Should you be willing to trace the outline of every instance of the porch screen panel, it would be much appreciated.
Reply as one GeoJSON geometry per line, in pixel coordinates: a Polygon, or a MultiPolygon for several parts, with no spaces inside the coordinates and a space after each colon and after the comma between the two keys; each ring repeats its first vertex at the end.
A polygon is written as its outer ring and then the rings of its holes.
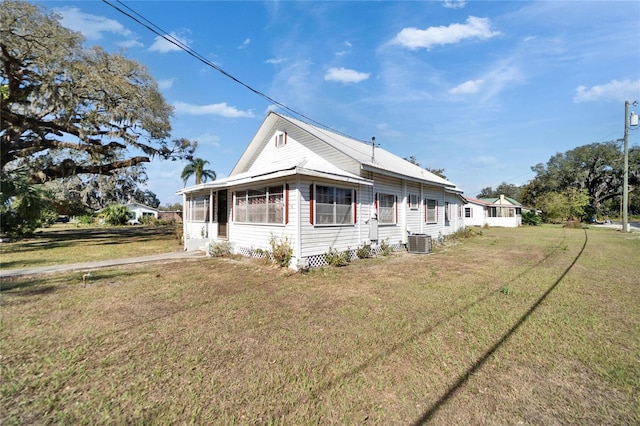
{"type": "Polygon", "coordinates": [[[198,196],[191,199],[191,218],[193,221],[208,222],[209,220],[209,196],[198,196]]]}
{"type": "Polygon", "coordinates": [[[266,189],[253,189],[248,191],[247,202],[247,222],[254,223],[266,223],[266,189]]]}
{"type": "Polygon", "coordinates": [[[239,222],[247,222],[247,191],[237,191],[235,197],[234,221],[239,222]]]}
{"type": "Polygon", "coordinates": [[[234,221],[241,223],[272,224],[284,224],[286,202],[284,196],[284,186],[269,186],[271,187],[258,188],[241,191],[236,192],[234,221]]]}
{"type": "Polygon", "coordinates": [[[268,221],[270,223],[284,223],[284,211],[285,203],[283,191],[283,186],[273,186],[268,188],[268,203],[267,207],[268,221]]]}

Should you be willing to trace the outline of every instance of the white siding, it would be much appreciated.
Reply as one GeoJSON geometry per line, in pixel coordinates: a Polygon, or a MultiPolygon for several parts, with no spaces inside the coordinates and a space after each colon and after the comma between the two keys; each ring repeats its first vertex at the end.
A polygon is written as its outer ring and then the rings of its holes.
{"type": "Polygon", "coordinates": [[[442,188],[427,186],[423,186],[423,192],[424,208],[426,208],[426,200],[430,199],[432,200],[436,200],[437,204],[437,223],[429,223],[425,222],[423,212],[422,222],[424,225],[422,233],[429,235],[436,239],[440,235],[445,235],[444,212],[444,192],[442,188]]]}
{"type": "Polygon", "coordinates": [[[301,160],[303,159],[320,158],[345,171],[358,175],[360,174],[360,168],[359,164],[325,143],[320,143],[312,136],[289,123],[281,122],[274,125],[271,132],[271,137],[265,143],[261,152],[258,154],[249,170],[259,168],[264,165],[280,161],[284,158],[293,158],[301,160]],[[282,132],[287,132],[287,143],[283,146],[276,146],[276,136],[282,132]]]}
{"type": "Polygon", "coordinates": [[[465,218],[465,226],[483,226],[486,222],[486,211],[484,206],[473,203],[469,203],[464,206],[466,208],[471,208],[471,218],[465,218]]]}
{"type": "Polygon", "coordinates": [[[300,182],[301,204],[301,223],[300,233],[302,242],[301,253],[301,257],[307,257],[326,253],[330,247],[343,251],[349,249],[355,249],[360,245],[366,242],[368,235],[368,225],[364,224],[363,216],[368,218],[368,213],[364,213],[362,203],[363,198],[368,201],[367,196],[360,186],[354,185],[339,184],[329,181],[304,179],[300,182]],[[319,226],[311,223],[310,198],[310,188],[314,183],[349,188],[356,190],[356,209],[357,221],[355,225],[335,226],[319,226]],[[363,225],[367,227],[363,230],[363,225]]]}
{"type": "Polygon", "coordinates": [[[397,223],[393,224],[379,224],[378,235],[379,242],[384,240],[391,244],[403,243],[406,232],[405,223],[402,206],[404,196],[403,191],[403,184],[401,180],[393,177],[378,174],[374,174],[374,192],[380,194],[391,194],[396,196],[397,204],[397,223]]]}

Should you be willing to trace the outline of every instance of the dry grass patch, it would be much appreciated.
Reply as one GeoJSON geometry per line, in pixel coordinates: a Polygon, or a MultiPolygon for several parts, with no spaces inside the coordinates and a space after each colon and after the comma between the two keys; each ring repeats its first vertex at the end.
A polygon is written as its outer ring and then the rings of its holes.
{"type": "Polygon", "coordinates": [[[61,264],[125,258],[135,256],[143,256],[178,251],[182,250],[182,246],[175,236],[173,226],[82,227],[57,224],[50,228],[46,228],[37,233],[35,237],[8,243],[0,243],[0,265],[4,269],[26,268],[61,264]]]}
{"type": "Polygon", "coordinates": [[[253,259],[214,259],[98,271],[85,289],[78,274],[13,282],[13,289],[2,293],[0,420],[5,424],[44,423],[131,423],[346,424],[358,423],[391,424],[536,423],[631,424],[640,422],[640,350],[639,243],[610,230],[579,230],[546,227],[484,230],[482,236],[439,248],[433,255],[396,255],[352,262],[348,267],[318,269],[306,274],[290,274],[253,259]]]}

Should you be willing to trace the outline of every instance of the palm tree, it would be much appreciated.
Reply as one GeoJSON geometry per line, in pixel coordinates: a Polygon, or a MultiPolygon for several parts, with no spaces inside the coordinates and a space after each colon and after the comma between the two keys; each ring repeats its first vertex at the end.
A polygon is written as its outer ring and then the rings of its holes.
{"type": "Polygon", "coordinates": [[[216,172],[204,168],[209,162],[200,158],[193,158],[190,163],[185,166],[180,177],[183,181],[185,186],[187,186],[187,181],[191,176],[195,175],[196,179],[196,185],[203,183],[210,179],[212,180],[216,180],[216,172]]]}
{"type": "Polygon", "coordinates": [[[205,182],[210,179],[215,181],[216,175],[215,171],[206,169],[205,168],[209,161],[199,158],[193,158],[190,163],[185,166],[181,174],[181,179],[183,179],[184,184],[186,187],[187,180],[193,175],[195,175],[195,184],[197,185],[205,182]]]}

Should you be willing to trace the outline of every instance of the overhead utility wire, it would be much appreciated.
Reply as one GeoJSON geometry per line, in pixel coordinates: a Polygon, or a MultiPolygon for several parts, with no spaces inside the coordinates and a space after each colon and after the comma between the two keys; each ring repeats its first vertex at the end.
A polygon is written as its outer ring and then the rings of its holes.
{"type": "Polygon", "coordinates": [[[320,127],[351,138],[351,137],[341,132],[335,130],[289,107],[247,84],[237,78],[203,56],[184,43],[172,36],[167,32],[119,0],[115,1],[131,12],[130,13],[113,4],[108,0],[101,0],[106,4],[138,23],[160,37],[179,48],[206,65],[214,69],[257,95],[296,116],[301,117],[308,121],[320,127]]]}

